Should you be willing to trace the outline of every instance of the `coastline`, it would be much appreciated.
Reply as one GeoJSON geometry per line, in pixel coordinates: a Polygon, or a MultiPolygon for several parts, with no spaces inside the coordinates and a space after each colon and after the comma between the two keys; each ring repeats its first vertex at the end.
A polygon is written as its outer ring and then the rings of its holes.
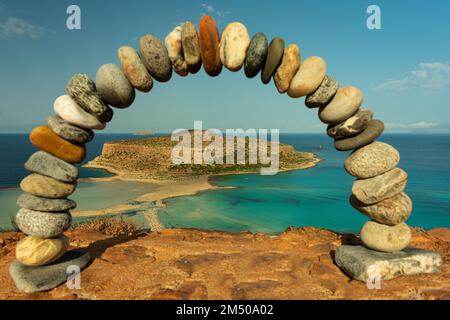
{"type": "MultiPolygon", "coordinates": [[[[224,189],[233,189],[237,187],[228,186],[222,187],[211,184],[210,179],[221,176],[229,176],[249,174],[259,174],[259,172],[251,171],[242,171],[230,173],[221,173],[192,177],[191,179],[173,180],[163,180],[144,178],[138,176],[130,177],[130,173],[121,171],[109,166],[96,164],[94,160],[82,166],[86,168],[100,169],[115,175],[111,177],[95,178],[85,178],[80,180],[80,182],[107,182],[120,180],[125,181],[133,181],[152,184],[157,186],[157,189],[149,193],[142,195],[130,200],[142,204],[122,204],[102,209],[93,210],[73,211],[72,215],[76,218],[110,215],[118,215],[125,212],[135,210],[143,210],[143,204],[151,202],[155,204],[155,208],[147,209],[143,214],[144,218],[146,219],[152,231],[160,231],[165,228],[158,217],[158,208],[164,206],[164,200],[184,196],[193,196],[206,191],[224,189]]],[[[323,160],[313,153],[309,153],[312,159],[308,163],[289,168],[280,168],[279,173],[300,170],[304,170],[312,168],[323,160]]]]}

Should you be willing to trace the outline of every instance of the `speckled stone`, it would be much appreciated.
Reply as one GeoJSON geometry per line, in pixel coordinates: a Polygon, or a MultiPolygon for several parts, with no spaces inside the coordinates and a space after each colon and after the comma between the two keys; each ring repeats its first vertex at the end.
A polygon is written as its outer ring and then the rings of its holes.
{"type": "Polygon", "coordinates": [[[281,64],[284,53],[285,43],[283,39],[279,37],[275,37],[271,42],[268,48],[268,51],[266,59],[261,75],[261,79],[264,84],[268,84],[273,76],[276,72],[280,64],[281,64]]]}
{"type": "Polygon", "coordinates": [[[242,67],[246,58],[246,54],[250,44],[250,37],[248,33],[247,29],[242,23],[238,22],[232,22],[226,26],[222,33],[220,42],[219,46],[220,56],[222,64],[229,70],[233,72],[239,71],[242,67]]]}
{"type": "Polygon", "coordinates": [[[42,239],[53,238],[60,235],[70,227],[72,218],[69,212],[44,212],[31,210],[22,208],[18,212],[15,218],[15,222],[18,228],[27,235],[42,239]]]}
{"type": "Polygon", "coordinates": [[[22,180],[20,184],[21,189],[25,192],[39,197],[54,199],[61,199],[66,197],[70,195],[75,191],[76,187],[76,183],[67,183],[45,176],[39,174],[33,173],[22,180]]]}
{"type": "Polygon", "coordinates": [[[377,203],[371,205],[367,205],[359,201],[353,194],[350,198],[350,205],[357,210],[370,218],[375,221],[382,224],[393,226],[401,223],[406,221],[410,217],[413,207],[411,199],[403,191],[397,195],[377,203]]]}
{"type": "Polygon", "coordinates": [[[341,139],[355,136],[363,131],[367,128],[369,123],[373,119],[373,114],[371,110],[367,109],[361,109],[354,115],[345,121],[335,125],[329,125],[327,129],[327,134],[331,137],[337,139],[341,139]]]}
{"type": "Polygon", "coordinates": [[[135,90],[121,69],[116,64],[103,64],[98,70],[96,74],[96,80],[97,90],[104,102],[116,108],[127,108],[134,102],[135,96],[135,90]]]}
{"type": "Polygon", "coordinates": [[[56,134],[47,126],[40,126],[33,129],[30,133],[29,138],[31,143],[40,150],[45,151],[67,162],[76,164],[77,163],[81,163],[85,158],[86,154],[86,150],[85,145],[81,144],[75,144],[68,141],[60,137],[56,134]]]}
{"type": "Polygon", "coordinates": [[[53,199],[38,197],[30,194],[24,193],[18,197],[17,201],[17,205],[23,208],[38,211],[53,212],[57,212],[71,210],[76,208],[76,202],[72,200],[68,199],[53,199]]]}
{"type": "Polygon", "coordinates": [[[336,93],[339,87],[339,83],[331,76],[326,75],[324,79],[319,87],[315,92],[311,94],[306,97],[305,103],[308,108],[319,108],[324,107],[332,100],[336,93]]]}
{"type": "Polygon", "coordinates": [[[119,60],[121,63],[123,72],[134,88],[142,92],[150,92],[153,86],[153,81],[145,66],[141,60],[138,54],[134,48],[127,46],[123,46],[119,48],[118,53],[119,60]]]}
{"type": "Polygon", "coordinates": [[[344,166],[347,172],[351,175],[362,179],[374,177],[384,173],[393,169],[397,166],[400,160],[400,154],[394,147],[382,142],[374,142],[353,152],[345,161],[344,166]]]}
{"type": "Polygon", "coordinates": [[[54,110],[57,115],[65,121],[70,124],[86,129],[90,129],[103,130],[106,126],[106,124],[93,115],[87,112],[83,109],[68,95],[64,95],[57,98],[54,103],[54,110]]]}
{"type": "Polygon", "coordinates": [[[372,221],[368,221],[363,227],[360,234],[363,244],[370,249],[382,252],[397,252],[403,250],[410,244],[411,238],[411,232],[409,228],[406,224],[402,223],[395,226],[388,226],[372,221]]]}
{"type": "Polygon", "coordinates": [[[54,115],[47,118],[47,123],[51,130],[59,136],[64,139],[74,143],[82,144],[87,143],[93,140],[94,136],[94,132],[89,129],[84,129],[70,124],[64,121],[63,119],[56,115],[54,115]]]}
{"type": "Polygon", "coordinates": [[[57,180],[64,182],[73,182],[77,180],[79,175],[78,168],[48,153],[43,151],[38,151],[33,154],[30,157],[26,162],[24,168],[32,172],[51,177],[57,180]]]}
{"type": "Polygon", "coordinates": [[[291,82],[294,76],[298,70],[301,63],[300,49],[296,44],[291,44],[285,48],[284,51],[283,59],[274,76],[275,85],[279,93],[285,93],[289,88],[291,82]]]}
{"type": "Polygon", "coordinates": [[[213,17],[204,15],[200,20],[199,31],[199,42],[201,53],[202,60],[203,64],[205,70],[208,75],[213,77],[217,76],[221,73],[222,69],[222,63],[220,58],[219,43],[220,42],[219,35],[219,31],[216,23],[213,17]]]}
{"type": "Polygon", "coordinates": [[[87,112],[95,116],[102,122],[108,122],[112,120],[113,114],[112,109],[106,106],[100,97],[97,91],[94,81],[89,78],[86,74],[75,74],[69,81],[66,87],[67,92],[77,104],[87,112]]]}
{"type": "Polygon", "coordinates": [[[358,179],[353,183],[352,190],[352,194],[361,202],[367,205],[371,205],[382,201],[392,197],[404,191],[407,183],[408,176],[406,172],[399,168],[394,169],[376,177],[365,179],[358,179]]]}
{"type": "Polygon", "coordinates": [[[165,43],[170,61],[171,61],[173,70],[179,75],[183,77],[188,76],[188,67],[186,62],[184,58],[182,43],[182,26],[177,26],[167,35],[165,39],[165,43]]]}
{"type": "Polygon", "coordinates": [[[363,95],[360,89],[350,86],[345,86],[347,87],[340,88],[329,104],[319,109],[319,117],[322,122],[328,124],[337,124],[342,122],[346,120],[352,116],[356,113],[363,102],[363,95]]]}
{"type": "Polygon", "coordinates": [[[195,26],[192,22],[188,21],[188,22],[184,23],[182,27],[181,36],[183,53],[189,72],[195,74],[200,70],[202,63],[201,57],[201,53],[199,41],[197,30],[195,26]]]}
{"type": "Polygon", "coordinates": [[[140,38],[140,51],[142,60],[147,69],[152,77],[156,80],[160,82],[166,82],[170,80],[172,76],[172,65],[168,55],[167,49],[160,39],[152,35],[146,35],[140,38]]]}
{"type": "Polygon", "coordinates": [[[297,72],[293,78],[289,86],[288,95],[293,98],[298,98],[309,95],[315,92],[320,86],[324,79],[326,75],[327,68],[327,64],[323,58],[316,56],[311,56],[304,60],[301,65],[297,72]]]}
{"type": "Polygon", "coordinates": [[[78,266],[80,270],[86,267],[90,261],[90,257],[88,252],[84,250],[72,250],[66,252],[60,259],[48,265],[35,267],[33,266],[27,266],[15,260],[10,266],[9,272],[17,288],[21,291],[28,293],[46,291],[50,290],[67,281],[70,276],[67,272],[69,266],[78,266]]]}
{"type": "Polygon", "coordinates": [[[347,151],[355,149],[360,148],[371,143],[382,134],[384,130],[384,125],[382,121],[376,120],[371,120],[368,125],[366,129],[357,135],[353,137],[337,140],[335,140],[335,148],[340,151],[347,151]]]}
{"type": "Polygon", "coordinates": [[[244,69],[245,73],[248,78],[254,78],[261,70],[264,66],[268,51],[268,41],[266,37],[263,33],[256,33],[251,40],[244,64],[244,69]]]}
{"type": "Polygon", "coordinates": [[[69,240],[63,236],[58,236],[60,237],[49,239],[42,239],[31,237],[27,237],[18,242],[16,249],[16,259],[21,263],[28,266],[41,266],[46,265],[60,258],[66,251],[69,245],[69,240]]]}

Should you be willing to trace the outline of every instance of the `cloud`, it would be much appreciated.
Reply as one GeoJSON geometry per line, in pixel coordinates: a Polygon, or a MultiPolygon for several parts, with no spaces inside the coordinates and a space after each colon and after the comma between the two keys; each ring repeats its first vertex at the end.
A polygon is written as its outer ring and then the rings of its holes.
{"type": "Polygon", "coordinates": [[[9,17],[4,19],[0,20],[0,38],[11,38],[18,37],[36,39],[40,38],[46,35],[49,32],[44,28],[33,24],[23,19],[14,17],[9,17]]]}
{"type": "Polygon", "coordinates": [[[230,13],[228,10],[219,10],[215,9],[213,5],[204,3],[199,6],[203,9],[202,15],[208,15],[206,14],[212,15],[216,15],[219,17],[223,18],[230,13]]]}
{"type": "Polygon", "coordinates": [[[421,129],[435,129],[440,127],[440,124],[435,122],[430,122],[420,121],[422,122],[410,123],[388,123],[386,124],[386,128],[391,129],[414,129],[412,130],[421,129]]]}
{"type": "Polygon", "coordinates": [[[375,89],[380,90],[403,91],[417,88],[431,90],[437,90],[446,88],[450,89],[450,64],[435,62],[433,63],[419,63],[419,69],[411,71],[408,75],[401,79],[390,79],[378,85],[375,89]]]}

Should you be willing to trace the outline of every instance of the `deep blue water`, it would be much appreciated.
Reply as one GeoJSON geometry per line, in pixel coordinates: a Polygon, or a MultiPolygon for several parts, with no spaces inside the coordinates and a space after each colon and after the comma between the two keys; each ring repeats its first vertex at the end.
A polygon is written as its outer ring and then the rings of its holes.
{"type": "MultiPolygon", "coordinates": [[[[205,192],[197,196],[169,199],[167,208],[160,210],[159,216],[163,223],[176,227],[193,227],[231,231],[248,230],[272,233],[283,231],[289,226],[314,226],[336,230],[357,232],[367,219],[348,204],[353,178],[347,174],[343,168],[343,163],[348,153],[340,153],[333,148],[332,141],[326,135],[316,134],[281,134],[281,142],[294,145],[298,150],[315,152],[324,160],[315,168],[278,174],[277,176],[241,175],[214,178],[213,183],[225,186],[234,186],[239,188],[205,192]]],[[[402,157],[400,166],[409,173],[407,192],[414,201],[414,211],[407,224],[423,227],[427,229],[435,227],[450,227],[450,135],[385,135],[381,140],[391,144],[399,150],[402,157]]],[[[17,187],[21,179],[28,174],[22,165],[35,150],[28,141],[26,135],[0,135],[0,189],[0,209],[0,219],[8,204],[15,201],[18,191],[3,189],[17,187]]],[[[88,146],[88,161],[100,154],[103,142],[130,138],[130,135],[99,135],[88,146]]],[[[101,170],[81,169],[81,177],[99,177],[109,175],[101,170]]],[[[137,194],[141,187],[135,185],[137,194]]]]}

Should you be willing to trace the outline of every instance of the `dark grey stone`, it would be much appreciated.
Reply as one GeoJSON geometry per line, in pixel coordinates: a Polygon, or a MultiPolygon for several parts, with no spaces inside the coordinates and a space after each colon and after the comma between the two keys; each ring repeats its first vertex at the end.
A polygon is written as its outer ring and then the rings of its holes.
{"type": "Polygon", "coordinates": [[[60,181],[65,182],[73,182],[77,180],[79,175],[78,168],[48,153],[43,151],[39,151],[30,156],[24,166],[29,171],[53,178],[60,181]]]}
{"type": "Polygon", "coordinates": [[[71,224],[72,220],[71,214],[67,211],[63,212],[47,212],[31,210],[23,208],[18,211],[15,217],[15,223],[22,232],[30,236],[43,239],[52,238],[57,236],[68,230],[71,224]]]}
{"type": "Polygon", "coordinates": [[[372,280],[379,276],[379,280],[387,280],[404,275],[412,275],[428,273],[437,273],[441,271],[442,259],[439,254],[432,251],[418,249],[410,247],[399,252],[389,253],[384,253],[368,249],[362,246],[353,246],[345,245],[338,248],[335,253],[335,263],[346,273],[353,278],[362,281],[372,280]]]}
{"type": "Polygon", "coordinates": [[[121,69],[116,64],[103,64],[98,70],[96,74],[96,85],[98,93],[104,102],[116,108],[128,108],[134,102],[135,96],[135,90],[121,69]]]}
{"type": "Polygon", "coordinates": [[[354,136],[362,132],[367,128],[369,123],[373,119],[373,114],[371,110],[365,109],[360,109],[356,114],[345,121],[340,123],[336,125],[329,125],[327,129],[327,134],[331,137],[337,139],[341,139],[354,136]]]}
{"type": "Polygon", "coordinates": [[[335,140],[335,148],[340,151],[347,151],[359,148],[367,145],[372,142],[382,134],[384,130],[384,125],[382,121],[376,120],[371,120],[368,125],[366,129],[357,135],[356,136],[339,140],[335,140]]]}
{"type": "MultiPolygon", "coordinates": [[[[47,291],[52,289],[67,281],[75,275],[73,270],[67,268],[71,266],[76,266],[81,270],[85,268],[90,262],[90,256],[88,252],[84,250],[73,250],[71,251],[67,251],[60,259],[48,265],[35,267],[36,266],[27,266],[17,261],[15,261],[10,265],[9,272],[18,290],[28,293],[47,291]]],[[[83,283],[81,278],[81,285],[83,283]]]]}
{"type": "Polygon", "coordinates": [[[152,35],[144,35],[140,40],[140,51],[142,60],[144,64],[153,78],[160,82],[166,82],[170,80],[172,75],[172,66],[171,62],[169,58],[167,49],[160,39],[152,35]]]}
{"type": "Polygon", "coordinates": [[[280,65],[284,54],[285,43],[283,39],[279,37],[275,37],[271,42],[269,46],[266,60],[261,75],[261,79],[264,84],[268,84],[280,65]]]}
{"type": "Polygon", "coordinates": [[[24,193],[17,198],[17,204],[22,208],[37,211],[53,212],[57,212],[71,210],[76,208],[76,202],[72,200],[68,199],[51,199],[39,197],[30,194],[24,193]]]}
{"type": "Polygon", "coordinates": [[[244,67],[245,73],[248,78],[252,78],[256,76],[260,71],[263,67],[267,56],[268,50],[268,41],[266,37],[263,33],[256,33],[253,37],[250,43],[249,49],[247,51],[244,67]]]}
{"type": "Polygon", "coordinates": [[[318,89],[312,94],[307,96],[305,102],[306,106],[310,108],[314,108],[325,107],[332,99],[335,95],[339,87],[339,83],[331,76],[326,75],[318,89]]]}
{"type": "Polygon", "coordinates": [[[102,122],[108,122],[112,120],[113,114],[112,109],[105,105],[97,91],[94,81],[89,78],[86,74],[75,74],[69,81],[66,87],[67,93],[76,101],[79,106],[87,112],[95,116],[102,122]]]}
{"type": "Polygon", "coordinates": [[[48,117],[47,122],[52,131],[62,138],[74,143],[81,144],[87,143],[93,140],[94,136],[94,132],[89,129],[84,129],[70,124],[64,121],[63,119],[56,115],[48,117]]]}

